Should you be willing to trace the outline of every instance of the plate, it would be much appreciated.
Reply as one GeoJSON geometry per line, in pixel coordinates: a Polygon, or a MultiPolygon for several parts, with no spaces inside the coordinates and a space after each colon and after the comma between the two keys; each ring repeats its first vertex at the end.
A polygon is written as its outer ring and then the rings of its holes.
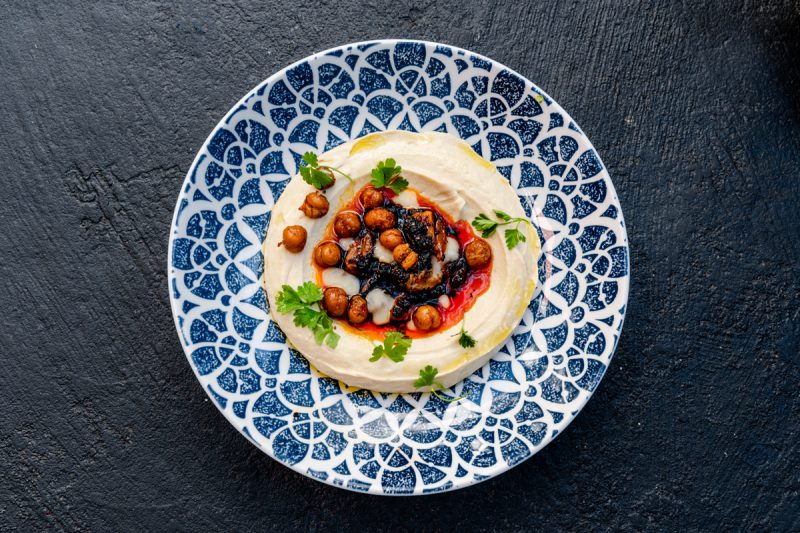
{"type": "Polygon", "coordinates": [[[443,44],[402,40],[386,40],[346,45],[315,54],[274,74],[236,104],[211,133],[189,169],[178,200],[171,229],[168,264],[172,309],[182,345],[198,381],[230,423],[267,454],[302,474],[338,487],[375,494],[416,495],[462,488],[502,473],[541,450],[572,421],[595,390],[608,367],[621,332],[629,288],[629,253],[622,212],[611,179],[592,145],[570,116],[550,97],[518,73],[481,55],[443,44]],[[388,394],[352,389],[315,371],[290,345],[272,320],[260,279],[263,275],[262,243],[270,222],[270,211],[307,151],[322,152],[353,138],[388,129],[447,132],[460,137],[494,165],[514,186],[540,237],[539,284],[521,322],[490,362],[449,391],[464,399],[449,404],[427,393],[388,394]]]}

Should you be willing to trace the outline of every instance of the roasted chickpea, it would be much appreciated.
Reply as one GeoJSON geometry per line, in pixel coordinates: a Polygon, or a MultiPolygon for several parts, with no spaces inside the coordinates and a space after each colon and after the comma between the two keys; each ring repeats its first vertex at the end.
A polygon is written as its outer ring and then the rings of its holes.
{"type": "Polygon", "coordinates": [[[349,322],[355,325],[363,324],[368,319],[369,313],[366,300],[361,295],[355,295],[350,298],[347,310],[347,317],[349,322]]]}
{"type": "Polygon", "coordinates": [[[382,206],[384,201],[384,193],[372,187],[368,187],[361,192],[360,199],[362,204],[365,210],[374,208],[382,206]]]}
{"type": "Polygon", "coordinates": [[[413,314],[413,322],[416,327],[421,330],[426,331],[438,328],[441,324],[441,316],[436,307],[429,305],[422,305],[415,310],[413,314]]]}
{"type": "Polygon", "coordinates": [[[397,229],[388,229],[390,230],[383,231],[380,235],[380,243],[385,247],[390,250],[394,250],[397,246],[405,242],[402,233],[397,229]]]}
{"type": "Polygon", "coordinates": [[[358,215],[353,212],[343,212],[336,215],[334,222],[334,230],[339,237],[346,238],[354,237],[361,230],[361,222],[358,215]]]}
{"type": "Polygon", "coordinates": [[[336,243],[328,241],[329,242],[324,242],[317,245],[314,251],[314,258],[318,265],[325,267],[332,267],[339,264],[341,257],[341,250],[336,243]]]}
{"type": "Polygon", "coordinates": [[[395,227],[396,221],[395,215],[390,211],[384,208],[378,207],[379,208],[372,209],[366,212],[364,216],[364,221],[367,227],[375,230],[384,231],[395,227]]]}
{"type": "Polygon", "coordinates": [[[303,204],[299,209],[308,217],[314,219],[319,218],[326,215],[329,209],[329,203],[326,197],[322,193],[315,191],[307,195],[303,204]]]}
{"type": "Polygon", "coordinates": [[[279,246],[282,245],[291,253],[297,253],[303,250],[306,243],[307,235],[307,231],[301,226],[295,225],[285,227],[282,234],[283,239],[279,246]]]}
{"type": "Polygon", "coordinates": [[[347,311],[348,303],[348,297],[346,293],[342,288],[336,287],[329,287],[324,289],[323,295],[322,306],[331,317],[341,317],[347,311]]]}
{"type": "Polygon", "coordinates": [[[403,269],[408,270],[414,267],[418,260],[418,254],[412,250],[409,245],[404,243],[395,247],[393,251],[393,256],[395,260],[403,269]]]}
{"type": "Polygon", "coordinates": [[[485,240],[478,238],[476,238],[465,246],[464,254],[467,264],[473,269],[477,269],[482,268],[489,264],[492,258],[492,253],[490,245],[485,240]]]}

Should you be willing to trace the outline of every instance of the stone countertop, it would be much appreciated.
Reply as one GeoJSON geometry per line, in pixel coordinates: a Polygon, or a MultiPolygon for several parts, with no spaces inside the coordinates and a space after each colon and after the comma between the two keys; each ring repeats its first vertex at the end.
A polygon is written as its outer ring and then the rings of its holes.
{"type": "Polygon", "coordinates": [[[14,1],[0,9],[0,227],[2,322],[0,523],[23,530],[312,530],[345,529],[469,531],[474,530],[799,530],[800,228],[800,3],[792,2],[645,3],[627,0],[604,2],[330,2],[147,2],[79,3],[14,1]],[[170,312],[166,278],[167,237],[176,195],[197,149],[220,118],[245,93],[277,69],[314,52],[347,42],[399,36],[438,41],[480,52],[519,71],[556,98],[586,131],[611,173],[624,210],[632,253],[633,279],[626,323],[615,358],[596,394],[573,424],[541,453],[505,474],[465,490],[422,498],[379,498],[341,491],[296,474],[260,452],[228,424],[199,387],[182,352],[170,312]]]}

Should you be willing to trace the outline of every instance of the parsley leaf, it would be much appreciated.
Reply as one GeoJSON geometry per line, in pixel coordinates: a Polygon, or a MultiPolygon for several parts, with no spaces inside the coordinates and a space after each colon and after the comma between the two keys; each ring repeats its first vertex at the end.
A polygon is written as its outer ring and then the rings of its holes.
{"type": "Polygon", "coordinates": [[[397,363],[403,361],[412,343],[412,339],[405,337],[401,332],[387,332],[384,338],[383,345],[379,345],[375,346],[369,361],[373,362],[377,361],[384,356],[397,363]]]}
{"type": "Polygon", "coordinates": [[[304,181],[305,181],[314,187],[321,190],[333,184],[335,180],[331,174],[315,167],[306,166],[300,168],[300,174],[304,181]]]}
{"type": "Polygon", "coordinates": [[[315,284],[309,281],[299,286],[295,289],[288,285],[283,285],[276,299],[279,312],[284,313],[293,312],[293,321],[296,326],[310,328],[317,344],[325,343],[333,349],[337,346],[340,337],[334,330],[332,321],[326,311],[312,307],[322,299],[323,291],[315,284]]]}
{"type": "Polygon", "coordinates": [[[352,182],[352,178],[337,168],[326,165],[320,165],[318,161],[318,156],[312,152],[305,152],[301,159],[306,165],[300,167],[299,172],[304,181],[318,189],[324,189],[332,185],[335,181],[333,171],[337,172],[352,182]]]}
{"type": "Polygon", "coordinates": [[[487,238],[491,236],[495,231],[498,225],[498,223],[489,219],[487,215],[481,212],[472,222],[472,226],[478,230],[482,232],[482,237],[487,238]]]}
{"type": "Polygon", "coordinates": [[[485,214],[481,213],[473,219],[472,226],[481,232],[482,238],[487,238],[494,234],[498,227],[516,223],[514,229],[506,229],[504,233],[504,238],[508,249],[511,250],[521,242],[526,242],[526,238],[523,232],[519,230],[519,224],[524,222],[531,223],[527,218],[513,217],[502,211],[498,210],[494,210],[494,214],[502,221],[495,221],[491,219],[485,214]]]}
{"type": "Polygon", "coordinates": [[[504,221],[510,221],[512,217],[506,213],[502,211],[498,210],[494,210],[495,215],[500,219],[504,221]]]}
{"type": "Polygon", "coordinates": [[[524,234],[520,231],[517,228],[505,230],[504,234],[504,238],[507,246],[509,250],[513,249],[519,242],[526,242],[526,238],[524,234]]]}
{"type": "Polygon", "coordinates": [[[278,307],[278,311],[282,313],[288,313],[322,300],[323,291],[313,283],[309,281],[295,289],[288,285],[283,285],[281,290],[277,295],[276,299],[278,307]]]}
{"type": "Polygon", "coordinates": [[[310,167],[318,167],[318,158],[316,154],[312,152],[305,152],[302,157],[302,160],[310,167]]]}
{"type": "Polygon", "coordinates": [[[443,388],[441,384],[435,381],[435,377],[438,373],[438,369],[435,368],[430,365],[428,365],[422,369],[420,369],[419,374],[420,377],[414,382],[414,387],[417,388],[436,385],[443,388]]]}
{"type": "Polygon", "coordinates": [[[466,397],[465,395],[455,398],[446,398],[439,394],[438,390],[444,389],[443,385],[434,379],[438,373],[438,369],[428,365],[419,371],[419,378],[414,383],[414,388],[419,388],[428,386],[437,388],[432,388],[431,391],[436,397],[445,402],[454,402],[462,399],[466,397]]]}
{"type": "Polygon", "coordinates": [[[466,348],[474,348],[477,342],[475,338],[465,331],[465,320],[463,318],[460,332],[451,336],[459,336],[458,342],[461,347],[466,348]]]}
{"type": "Polygon", "coordinates": [[[388,187],[397,194],[398,194],[407,188],[409,184],[407,180],[400,176],[402,170],[400,166],[396,164],[395,159],[389,158],[384,161],[379,162],[371,172],[372,179],[370,183],[376,188],[388,187]]]}
{"type": "Polygon", "coordinates": [[[297,293],[303,302],[307,304],[317,303],[323,299],[323,290],[310,280],[302,285],[298,286],[297,293]]]}
{"type": "Polygon", "coordinates": [[[278,311],[282,313],[287,313],[306,306],[295,289],[294,289],[288,285],[283,285],[282,290],[278,293],[276,298],[278,311]]]}

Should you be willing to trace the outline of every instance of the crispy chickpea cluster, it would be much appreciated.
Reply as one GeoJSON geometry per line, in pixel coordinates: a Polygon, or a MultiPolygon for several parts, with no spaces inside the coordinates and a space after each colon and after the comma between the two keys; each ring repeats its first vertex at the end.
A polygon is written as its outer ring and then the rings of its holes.
{"type": "Polygon", "coordinates": [[[472,269],[479,269],[488,265],[492,258],[492,253],[490,245],[485,240],[480,238],[477,238],[466,245],[464,252],[464,256],[467,263],[472,269]]]}
{"type": "Polygon", "coordinates": [[[384,208],[379,207],[367,211],[364,216],[364,222],[367,227],[373,230],[384,231],[395,227],[396,223],[396,217],[392,212],[384,208]]]}
{"type": "Polygon", "coordinates": [[[358,234],[361,228],[361,222],[359,216],[354,212],[349,211],[337,214],[334,220],[334,230],[337,236],[341,238],[351,238],[358,234]]]}
{"type": "MultiPolygon", "coordinates": [[[[430,206],[407,208],[393,202],[382,189],[369,185],[362,189],[350,207],[335,214],[325,236],[314,248],[311,254],[314,263],[321,269],[339,268],[359,277],[361,292],[350,297],[342,287],[325,286],[320,306],[332,317],[344,320],[357,327],[371,318],[365,295],[375,288],[388,291],[393,297],[391,315],[395,328],[402,324],[422,332],[432,332],[442,327],[447,303],[434,305],[436,298],[445,295],[453,296],[467,281],[471,271],[488,267],[492,261],[492,248],[486,240],[476,237],[467,243],[457,259],[445,259],[450,240],[459,238],[457,230],[443,215],[430,206]],[[375,249],[379,244],[391,252],[393,261],[387,260],[385,250],[375,249]]],[[[320,219],[329,214],[330,203],[322,190],[308,193],[299,209],[309,219],[320,219]]],[[[309,234],[302,225],[284,227],[282,245],[289,253],[299,253],[304,249],[309,234]]]]}
{"type": "Polygon", "coordinates": [[[381,233],[379,239],[381,244],[389,250],[393,250],[397,247],[405,242],[404,238],[401,232],[397,229],[389,229],[381,233]]]}
{"type": "Polygon", "coordinates": [[[320,218],[326,215],[329,209],[329,203],[325,195],[317,191],[310,193],[305,197],[305,200],[300,209],[307,217],[314,219],[320,218]]]}
{"type": "Polygon", "coordinates": [[[369,317],[369,312],[366,299],[359,295],[354,295],[350,300],[347,309],[347,318],[350,323],[356,325],[363,324],[369,317]]]}
{"type": "Polygon", "coordinates": [[[384,193],[371,187],[367,187],[362,192],[360,196],[360,200],[365,210],[376,208],[382,206],[384,202],[384,193]]]}
{"type": "Polygon", "coordinates": [[[345,291],[338,287],[329,287],[324,289],[323,294],[322,306],[328,313],[331,317],[341,317],[346,313],[349,302],[348,297],[345,291]]]}
{"type": "Polygon", "coordinates": [[[282,234],[283,239],[279,245],[283,245],[290,253],[297,253],[303,250],[305,246],[307,238],[307,231],[302,226],[296,225],[286,226],[282,234]]]}
{"type": "Polygon", "coordinates": [[[420,330],[427,331],[437,329],[441,324],[441,315],[437,309],[437,308],[431,305],[422,305],[415,310],[412,317],[415,327],[420,330]]]}
{"type": "Polygon", "coordinates": [[[317,264],[322,267],[332,267],[338,265],[341,259],[341,249],[336,243],[330,241],[324,242],[317,245],[314,251],[314,258],[317,264]]]}

